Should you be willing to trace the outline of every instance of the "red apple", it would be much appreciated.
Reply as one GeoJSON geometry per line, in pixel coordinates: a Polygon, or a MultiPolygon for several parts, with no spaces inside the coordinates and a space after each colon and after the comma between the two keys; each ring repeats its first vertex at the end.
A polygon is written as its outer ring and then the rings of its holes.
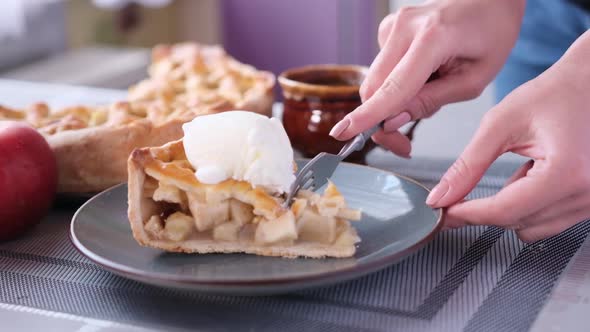
{"type": "Polygon", "coordinates": [[[12,239],[20,235],[38,223],[47,213],[55,198],[57,187],[57,166],[55,157],[45,138],[31,127],[23,123],[8,121],[0,121],[0,241],[12,239]]]}

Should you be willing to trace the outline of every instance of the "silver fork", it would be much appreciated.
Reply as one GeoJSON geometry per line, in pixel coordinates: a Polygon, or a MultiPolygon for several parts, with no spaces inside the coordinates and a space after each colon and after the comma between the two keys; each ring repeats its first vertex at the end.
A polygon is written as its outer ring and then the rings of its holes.
{"type": "Polygon", "coordinates": [[[380,123],[366,131],[361,133],[345,144],[337,155],[324,152],[320,153],[307,163],[299,172],[288,194],[284,204],[285,207],[289,207],[298,191],[302,189],[317,189],[324,185],[332,175],[342,160],[349,156],[352,152],[361,150],[373,134],[381,127],[382,123],[380,123]]]}

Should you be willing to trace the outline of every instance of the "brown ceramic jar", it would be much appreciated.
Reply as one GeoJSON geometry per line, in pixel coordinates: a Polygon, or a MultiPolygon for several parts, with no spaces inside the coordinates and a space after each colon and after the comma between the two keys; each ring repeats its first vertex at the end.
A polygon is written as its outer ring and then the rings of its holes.
{"type": "MultiPolygon", "coordinates": [[[[366,74],[368,67],[349,65],[314,65],[287,70],[278,76],[278,80],[283,92],[284,102],[283,124],[294,148],[302,153],[304,157],[311,158],[321,152],[326,152],[337,154],[345,143],[334,139],[328,135],[333,126],[362,103],[359,94],[360,85],[366,74]]],[[[376,145],[370,140],[363,150],[353,153],[346,161],[364,163],[366,154],[376,145]]]]}

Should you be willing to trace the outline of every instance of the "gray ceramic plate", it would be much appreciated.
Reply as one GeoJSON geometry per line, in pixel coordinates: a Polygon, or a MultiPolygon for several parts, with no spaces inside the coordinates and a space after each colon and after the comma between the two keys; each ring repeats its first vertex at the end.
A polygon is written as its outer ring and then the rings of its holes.
{"type": "Polygon", "coordinates": [[[71,240],[79,251],[93,261],[113,273],[132,279],[155,285],[200,291],[238,295],[248,295],[282,293],[309,287],[323,286],[355,278],[379,270],[392,264],[418,249],[431,240],[442,224],[443,211],[430,209],[424,202],[428,193],[426,188],[414,181],[382,170],[343,163],[336,171],[332,178],[347,200],[351,207],[363,209],[363,220],[352,223],[357,229],[362,240],[354,257],[342,259],[287,259],[240,254],[214,254],[200,255],[174,254],[139,246],[133,239],[127,217],[127,185],[120,185],[97,195],[82,206],[75,215],[71,224],[71,240]]]}

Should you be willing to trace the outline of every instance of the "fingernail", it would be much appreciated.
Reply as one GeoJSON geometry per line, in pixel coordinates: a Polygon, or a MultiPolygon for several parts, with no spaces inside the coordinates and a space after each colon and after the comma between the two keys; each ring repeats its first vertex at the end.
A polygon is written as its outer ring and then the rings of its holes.
{"type": "Polygon", "coordinates": [[[396,131],[401,127],[411,121],[411,117],[410,113],[406,112],[403,112],[390,119],[385,122],[384,127],[384,131],[387,132],[391,132],[396,131]]]}
{"type": "Polygon", "coordinates": [[[443,179],[437,186],[435,186],[427,198],[426,203],[428,205],[433,206],[437,204],[441,199],[448,191],[449,190],[449,186],[446,180],[443,179]]]}
{"type": "Polygon", "coordinates": [[[349,127],[350,123],[350,119],[346,118],[344,118],[344,119],[337,123],[332,129],[329,134],[331,136],[335,138],[336,138],[341,134],[349,127]]]}

